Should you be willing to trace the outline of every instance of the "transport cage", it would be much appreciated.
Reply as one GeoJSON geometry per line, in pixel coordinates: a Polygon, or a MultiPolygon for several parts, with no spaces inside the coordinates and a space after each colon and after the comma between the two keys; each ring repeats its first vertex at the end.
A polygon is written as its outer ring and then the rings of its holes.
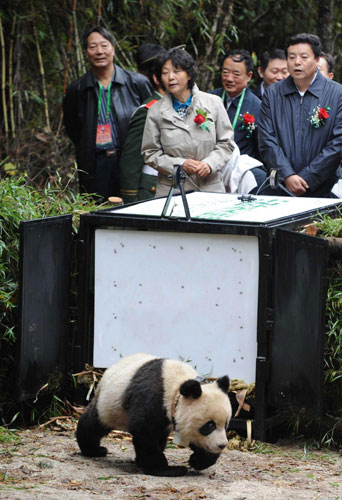
{"type": "Polygon", "coordinates": [[[232,428],[246,428],[246,419],[253,419],[253,433],[256,439],[264,439],[278,409],[288,406],[305,409],[314,415],[320,415],[322,399],[324,326],[328,250],[326,241],[294,231],[316,217],[318,212],[333,213],[340,202],[336,200],[263,196],[242,198],[235,195],[196,192],[186,195],[191,219],[187,220],[181,196],[173,196],[165,217],[160,217],[166,202],[164,198],[82,215],[79,233],[83,248],[80,273],[78,331],[74,346],[75,358],[82,360],[80,370],[86,361],[98,368],[106,368],[124,356],[140,351],[188,361],[204,376],[217,377],[227,373],[230,378],[257,384],[251,413],[242,412],[243,418],[232,419],[232,428]]]}
{"type": "Polygon", "coordinates": [[[299,233],[297,229],[323,213],[336,214],[340,200],[261,196],[253,197],[211,193],[191,193],[186,196],[187,209],[180,195],[173,196],[166,210],[166,197],[81,215],[77,242],[78,288],[77,328],[70,337],[68,318],[68,295],[70,287],[71,220],[63,217],[23,223],[21,259],[22,279],[19,354],[19,385],[21,398],[32,397],[56,368],[82,371],[86,362],[98,368],[106,368],[128,354],[140,352],[181,359],[192,364],[202,376],[218,377],[227,373],[230,378],[257,384],[251,410],[232,420],[231,428],[246,429],[246,419],[251,419],[254,438],[263,440],[274,423],[277,410],[287,406],[303,408],[314,415],[320,415],[322,400],[324,325],[328,249],[326,241],[299,233]]]}

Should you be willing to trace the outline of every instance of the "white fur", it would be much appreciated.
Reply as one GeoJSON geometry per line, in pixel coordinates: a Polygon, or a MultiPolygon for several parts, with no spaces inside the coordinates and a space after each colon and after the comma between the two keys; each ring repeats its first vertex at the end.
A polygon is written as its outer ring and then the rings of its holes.
{"type": "Polygon", "coordinates": [[[127,431],[127,412],[123,410],[121,406],[123,395],[131,380],[134,374],[142,365],[157,357],[152,355],[139,353],[122,358],[119,362],[108,368],[105,372],[99,384],[97,391],[97,411],[102,424],[112,429],[114,428],[120,430],[127,431]]]}
{"type": "Polygon", "coordinates": [[[201,397],[197,399],[187,398],[181,396],[177,405],[175,415],[177,433],[181,436],[181,441],[183,445],[187,445],[191,442],[202,448],[213,453],[220,453],[222,450],[221,446],[226,446],[228,443],[226,433],[226,427],[231,417],[231,406],[228,396],[214,383],[202,385],[202,393],[201,397]],[[203,436],[198,430],[209,420],[213,420],[216,424],[216,430],[207,436],[203,436]]]}
{"type": "MultiPolygon", "coordinates": [[[[192,443],[213,453],[220,453],[223,446],[227,446],[226,426],[231,417],[231,407],[229,399],[216,383],[202,385],[202,395],[196,399],[180,396],[175,409],[176,430],[181,444],[185,446],[192,443]],[[202,435],[199,430],[209,420],[215,421],[217,429],[207,436],[202,435]]],[[[97,409],[100,420],[106,427],[127,431],[127,412],[121,408],[123,395],[135,373],[142,365],[157,357],[149,354],[135,354],[124,358],[106,370],[98,387],[97,394],[97,409]]],[[[163,364],[164,403],[170,422],[172,418],[172,405],[180,387],[184,381],[198,377],[198,373],[188,364],[177,360],[167,359],[163,364]]]]}
{"type": "Polygon", "coordinates": [[[164,394],[164,405],[167,411],[167,415],[171,422],[171,409],[173,401],[178,390],[181,384],[185,381],[194,378],[198,377],[198,373],[187,363],[182,362],[177,360],[169,359],[165,359],[163,366],[163,372],[164,394]]]}

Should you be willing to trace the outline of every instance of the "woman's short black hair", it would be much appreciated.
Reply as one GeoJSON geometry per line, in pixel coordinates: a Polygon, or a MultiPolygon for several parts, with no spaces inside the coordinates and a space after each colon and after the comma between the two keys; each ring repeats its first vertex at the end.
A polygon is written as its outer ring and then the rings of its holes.
{"type": "Polygon", "coordinates": [[[167,51],[163,52],[156,60],[155,73],[158,80],[162,83],[161,76],[163,67],[166,62],[170,60],[172,64],[175,68],[179,68],[187,72],[187,73],[190,78],[188,82],[188,88],[191,89],[193,88],[197,75],[197,69],[196,62],[190,54],[184,50],[177,48],[167,51]]]}
{"type": "Polygon", "coordinates": [[[301,43],[305,43],[310,45],[316,59],[319,57],[322,51],[322,46],[320,38],[317,35],[304,33],[300,33],[289,37],[286,43],[286,57],[287,55],[288,47],[292,45],[295,45],[301,43]]]}

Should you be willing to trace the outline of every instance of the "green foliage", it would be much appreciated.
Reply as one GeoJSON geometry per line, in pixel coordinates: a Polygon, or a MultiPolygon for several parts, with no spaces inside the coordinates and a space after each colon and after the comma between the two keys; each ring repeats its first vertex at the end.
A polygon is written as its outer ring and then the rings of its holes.
{"type": "Polygon", "coordinates": [[[324,361],[325,361],[325,374],[324,395],[326,412],[325,419],[328,425],[323,428],[324,432],[322,439],[323,444],[331,446],[342,443],[342,339],[342,260],[337,260],[330,266],[329,273],[329,284],[327,296],[326,315],[327,313],[327,330],[324,361]]]}
{"type": "Polygon", "coordinates": [[[332,218],[328,216],[324,215],[321,219],[317,224],[318,229],[319,229],[323,236],[328,237],[342,237],[342,218],[332,218]]]}
{"type": "Polygon", "coordinates": [[[326,382],[338,382],[336,390],[339,386],[341,397],[342,395],[342,322],[342,263],[338,262],[334,268],[330,271],[329,287],[327,297],[327,328],[326,351],[325,362],[326,366],[325,373],[325,378],[326,382]]]}
{"type": "Polygon", "coordinates": [[[5,444],[9,444],[11,443],[20,441],[20,438],[16,435],[16,431],[13,429],[8,429],[5,427],[0,426],[0,443],[5,444]]]}
{"type": "MultiPolygon", "coordinates": [[[[54,186],[48,185],[44,188],[39,190],[27,185],[27,179],[10,177],[0,181],[0,388],[0,413],[5,414],[5,404],[12,399],[7,391],[12,391],[15,377],[14,363],[16,332],[18,317],[19,285],[19,227],[21,221],[72,213],[75,230],[80,213],[96,209],[95,201],[88,195],[80,195],[75,193],[67,188],[61,188],[58,183],[54,186]]],[[[9,415],[13,414],[15,407],[10,409],[9,415]]]]}
{"type": "MultiPolygon", "coordinates": [[[[28,182],[41,186],[58,171],[65,177],[72,163],[73,149],[63,133],[61,106],[65,85],[82,75],[84,65],[78,60],[83,51],[80,41],[87,27],[100,23],[114,33],[116,42],[116,63],[127,69],[136,70],[136,55],[138,47],[144,43],[159,43],[167,48],[186,43],[187,50],[197,59],[199,71],[197,80],[203,91],[220,85],[220,66],[224,54],[228,49],[238,47],[248,49],[259,61],[263,52],[273,47],[283,48],[289,34],[306,31],[319,34],[324,24],[320,16],[320,2],[316,0],[303,1],[285,0],[186,0],[150,0],[146,2],[135,0],[103,0],[100,19],[98,13],[99,2],[94,0],[78,0],[75,12],[71,0],[56,2],[52,0],[3,0],[0,12],[4,34],[6,71],[4,85],[9,128],[5,135],[4,122],[0,123],[0,176],[2,175],[1,164],[6,156],[21,174],[28,176],[28,182]],[[37,53],[37,41],[41,51],[43,69],[39,63],[37,53]],[[43,99],[43,85],[46,81],[47,107],[43,99]],[[48,113],[51,130],[47,128],[46,113],[48,113]],[[13,105],[12,116],[10,108],[11,99],[13,105]],[[34,27],[37,33],[37,40],[34,34],[34,27]]],[[[334,51],[337,55],[335,74],[338,82],[341,78],[341,68],[340,54],[342,46],[342,38],[338,36],[342,22],[342,7],[335,2],[330,29],[334,51]]],[[[0,99],[0,116],[4,115],[2,108],[3,104],[0,99]]]]}

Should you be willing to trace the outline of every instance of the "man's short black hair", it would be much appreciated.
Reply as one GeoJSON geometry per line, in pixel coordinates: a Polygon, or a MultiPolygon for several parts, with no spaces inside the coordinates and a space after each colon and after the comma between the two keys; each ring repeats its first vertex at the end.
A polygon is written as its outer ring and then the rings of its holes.
{"type": "Polygon", "coordinates": [[[247,50],[241,49],[233,49],[231,50],[230,50],[225,54],[224,61],[229,57],[231,57],[232,58],[234,62],[244,62],[246,69],[247,74],[252,71],[253,71],[254,67],[254,63],[253,59],[251,55],[247,50]]]}
{"type": "Polygon", "coordinates": [[[331,55],[331,54],[323,52],[321,52],[320,57],[324,58],[326,60],[328,68],[328,73],[332,73],[334,72],[335,60],[334,56],[331,55]]]}
{"type": "Polygon", "coordinates": [[[301,43],[305,43],[310,45],[316,59],[321,55],[322,50],[322,46],[320,38],[316,35],[312,34],[302,33],[301,34],[297,34],[292,36],[288,38],[286,45],[286,58],[287,56],[287,50],[289,46],[294,45],[301,43]]]}
{"type": "Polygon", "coordinates": [[[88,38],[92,33],[96,32],[103,36],[104,38],[110,42],[113,47],[115,46],[115,41],[114,37],[108,30],[101,26],[94,26],[86,31],[83,42],[84,44],[84,48],[87,49],[88,43],[88,38]]]}
{"type": "Polygon", "coordinates": [[[265,72],[268,66],[269,62],[275,59],[279,59],[287,61],[286,60],[286,55],[284,50],[276,48],[273,49],[269,51],[264,52],[261,57],[260,66],[263,73],[265,72]]]}
{"type": "Polygon", "coordinates": [[[184,50],[177,48],[163,52],[156,60],[155,73],[157,78],[162,84],[161,75],[163,66],[169,59],[175,68],[179,68],[187,72],[187,73],[190,78],[188,84],[188,88],[191,89],[193,88],[197,75],[197,69],[196,62],[190,54],[184,50]]]}

